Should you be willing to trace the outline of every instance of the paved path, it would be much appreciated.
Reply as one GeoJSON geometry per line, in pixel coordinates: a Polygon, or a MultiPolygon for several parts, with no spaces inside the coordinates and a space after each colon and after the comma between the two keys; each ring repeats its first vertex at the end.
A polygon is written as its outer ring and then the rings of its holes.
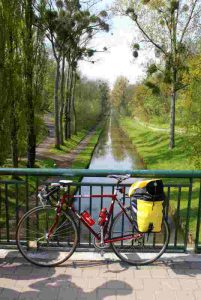
{"type": "Polygon", "coordinates": [[[133,299],[144,300],[201,300],[201,256],[188,256],[180,255],[178,259],[175,257],[166,262],[160,262],[150,266],[138,268],[129,266],[118,262],[77,260],[65,263],[58,267],[52,268],[42,268],[33,266],[29,264],[20,256],[16,256],[14,251],[10,251],[5,255],[5,250],[0,250],[0,300],[22,299],[75,300],[121,300],[133,299]]]}
{"type": "Polygon", "coordinates": [[[72,150],[68,153],[62,154],[55,154],[50,152],[49,150],[54,147],[55,139],[54,126],[53,122],[50,117],[46,116],[45,119],[45,123],[48,129],[48,135],[44,140],[44,141],[37,146],[36,151],[36,157],[39,159],[53,159],[55,162],[57,167],[60,168],[67,168],[71,167],[72,164],[77,155],[85,149],[88,144],[91,137],[95,132],[96,131],[95,129],[90,131],[89,132],[80,142],[76,147],[76,148],[72,150]]]}
{"type": "MultiPolygon", "coordinates": [[[[142,121],[140,121],[140,119],[136,117],[134,118],[136,122],[140,124],[142,126],[152,130],[153,131],[159,131],[168,132],[171,130],[168,128],[160,128],[153,125],[148,125],[150,124],[142,121]]],[[[186,131],[185,129],[179,128],[174,130],[176,131],[175,132],[182,134],[184,134],[185,133],[186,135],[186,131]]]]}

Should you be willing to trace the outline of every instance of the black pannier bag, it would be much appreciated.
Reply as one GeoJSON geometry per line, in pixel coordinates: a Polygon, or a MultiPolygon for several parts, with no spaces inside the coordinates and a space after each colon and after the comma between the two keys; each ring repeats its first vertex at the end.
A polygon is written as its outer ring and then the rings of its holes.
{"type": "Polygon", "coordinates": [[[151,232],[160,232],[161,230],[163,219],[163,205],[165,198],[163,187],[163,182],[159,179],[150,179],[152,180],[139,181],[135,183],[131,186],[129,190],[129,194],[131,206],[131,210],[132,216],[136,226],[137,230],[142,233],[151,232]]]}

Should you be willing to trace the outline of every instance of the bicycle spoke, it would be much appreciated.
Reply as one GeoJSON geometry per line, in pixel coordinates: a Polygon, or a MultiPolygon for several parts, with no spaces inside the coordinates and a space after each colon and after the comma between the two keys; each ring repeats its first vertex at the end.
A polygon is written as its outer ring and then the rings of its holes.
{"type": "Polygon", "coordinates": [[[67,214],[62,212],[61,219],[62,217],[62,222],[58,226],[48,240],[47,238],[50,228],[54,225],[55,219],[55,209],[49,206],[44,207],[46,208],[40,207],[36,208],[27,213],[22,219],[19,224],[17,231],[17,244],[20,251],[26,259],[35,264],[43,266],[52,266],[57,265],[61,263],[70,257],[74,251],[77,244],[78,237],[77,233],[77,229],[75,224],[71,217],[67,214]],[[26,222],[29,218],[29,228],[27,233],[26,229],[26,222]],[[26,244],[23,243],[27,240],[26,244]]]}
{"type": "MultiPolygon", "coordinates": [[[[111,243],[113,249],[117,256],[123,260],[129,263],[136,265],[141,265],[146,264],[152,262],[158,258],[164,252],[167,245],[169,236],[169,232],[167,224],[165,222],[161,233],[150,233],[149,235],[146,233],[141,236],[135,238],[135,234],[139,235],[139,233],[134,229],[132,224],[128,221],[124,217],[124,213],[122,211],[114,220],[111,230],[111,234],[110,238],[113,239],[123,238],[121,240],[115,241],[111,243]],[[122,223],[122,218],[124,218],[124,227],[123,229],[121,225],[122,223]],[[129,233],[132,237],[129,239],[127,238],[129,233]],[[124,237],[127,239],[123,239],[124,237]]],[[[129,213],[129,208],[127,210],[129,213]]]]}

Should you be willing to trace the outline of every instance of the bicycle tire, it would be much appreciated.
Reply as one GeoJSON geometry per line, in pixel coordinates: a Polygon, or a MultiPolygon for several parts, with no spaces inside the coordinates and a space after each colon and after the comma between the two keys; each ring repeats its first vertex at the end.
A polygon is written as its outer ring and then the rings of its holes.
{"type": "MultiPolygon", "coordinates": [[[[170,234],[169,226],[166,220],[164,218],[162,226],[162,229],[160,233],[150,233],[149,238],[148,236],[150,242],[153,241],[153,246],[149,245],[147,239],[147,245],[145,240],[148,234],[143,234],[143,239],[134,241],[131,240],[111,243],[111,246],[115,254],[123,261],[129,264],[137,266],[150,264],[157,260],[165,251],[167,247],[169,242],[170,234]],[[142,244],[142,250],[140,247],[139,240],[142,244]],[[127,247],[126,243],[130,243],[130,247],[127,247]],[[158,239],[158,249],[156,243],[158,239]],[[164,237],[162,237],[163,231],[164,233],[164,237]]],[[[120,221],[122,225],[124,221],[124,234],[128,234],[139,233],[135,228],[134,224],[128,219],[123,211],[119,212],[113,220],[110,231],[110,239],[114,238],[119,236],[119,231],[120,229],[116,222],[120,221]],[[126,220],[126,226],[125,223],[125,219],[126,220]],[[127,231],[128,227],[130,229],[127,231]]],[[[127,207],[126,210],[131,215],[130,207],[127,207]]]]}
{"type": "Polygon", "coordinates": [[[66,212],[62,211],[61,215],[59,219],[60,221],[57,226],[50,240],[47,239],[47,234],[48,230],[54,222],[55,214],[55,207],[48,205],[44,207],[40,206],[36,207],[28,211],[19,221],[16,233],[16,238],[17,246],[19,250],[26,260],[38,266],[49,267],[58,265],[69,259],[74,252],[76,248],[78,241],[78,231],[77,226],[75,222],[70,215],[66,212]],[[44,224],[46,228],[44,230],[44,224]]]}

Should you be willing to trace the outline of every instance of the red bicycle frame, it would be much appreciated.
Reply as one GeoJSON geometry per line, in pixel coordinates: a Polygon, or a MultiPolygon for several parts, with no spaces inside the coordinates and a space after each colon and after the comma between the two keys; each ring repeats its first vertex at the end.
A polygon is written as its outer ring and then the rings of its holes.
{"type": "MultiPolygon", "coordinates": [[[[108,218],[106,222],[103,227],[104,238],[104,242],[105,244],[115,242],[133,239],[135,240],[142,237],[143,235],[142,233],[132,234],[126,235],[122,237],[116,237],[112,239],[105,238],[108,232],[108,228],[112,215],[112,214],[114,207],[115,202],[116,200],[121,209],[132,224],[132,221],[125,208],[118,198],[117,197],[117,193],[113,194],[107,194],[99,195],[101,194],[85,195],[69,195],[65,193],[60,200],[57,206],[56,211],[56,215],[54,224],[51,227],[48,233],[48,238],[50,238],[54,230],[58,223],[62,208],[64,204],[67,204],[68,199],[83,198],[100,198],[98,197],[107,198],[111,198],[112,200],[109,209],[108,214],[108,218]]],[[[95,238],[99,241],[100,241],[100,235],[95,231],[93,229],[85,220],[82,215],[77,212],[74,207],[72,203],[71,205],[68,205],[68,207],[75,215],[88,229],[95,238]]]]}

